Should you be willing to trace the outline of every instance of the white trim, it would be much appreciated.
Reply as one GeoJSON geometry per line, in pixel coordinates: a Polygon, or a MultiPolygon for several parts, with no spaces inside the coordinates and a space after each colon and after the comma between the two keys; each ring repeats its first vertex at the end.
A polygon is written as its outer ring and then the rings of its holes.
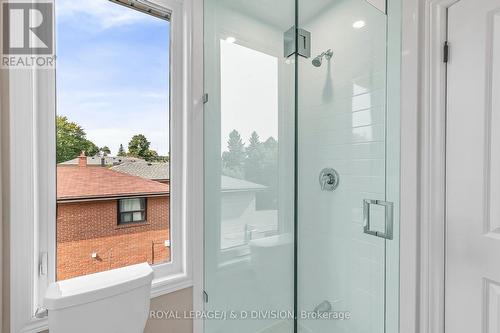
{"type": "Polygon", "coordinates": [[[443,174],[444,170],[443,139],[443,104],[442,96],[435,95],[438,90],[442,92],[443,82],[442,46],[444,41],[445,9],[457,0],[403,0],[402,76],[401,145],[401,222],[400,279],[400,332],[411,333],[443,333],[444,311],[444,205],[439,204],[444,199],[443,174]]]}
{"type": "Polygon", "coordinates": [[[401,110],[401,167],[400,202],[401,211],[400,216],[400,308],[400,333],[419,333],[418,322],[418,249],[418,153],[419,147],[418,142],[419,138],[418,129],[420,98],[419,94],[420,64],[420,24],[422,0],[407,0],[402,2],[402,23],[401,110]]]}
{"type": "Polygon", "coordinates": [[[39,324],[33,318],[36,297],[34,288],[35,264],[35,249],[34,200],[36,195],[34,191],[35,171],[33,152],[35,143],[34,133],[33,100],[32,96],[26,96],[26,88],[33,86],[33,73],[29,70],[11,70],[9,74],[9,87],[10,91],[9,102],[10,117],[9,121],[10,143],[10,149],[7,155],[10,170],[9,179],[11,185],[7,194],[10,201],[9,214],[10,238],[10,332],[21,332],[39,324]]]}
{"type": "MultiPolygon", "coordinates": [[[[3,195],[6,185],[4,178],[4,162],[3,159],[0,163],[0,235],[0,331],[3,331],[4,327],[4,315],[3,311],[4,307],[4,277],[6,264],[4,260],[4,226],[4,211],[5,199],[3,195]]],[[[6,86],[5,79],[6,75],[5,71],[0,72],[0,142],[0,155],[4,157],[4,146],[6,143],[5,129],[4,125],[7,121],[5,109],[5,97],[4,90],[6,86]]],[[[0,35],[3,35],[2,27],[0,25],[0,35]]]]}
{"type": "Polygon", "coordinates": [[[157,278],[153,281],[151,293],[151,297],[152,299],[166,294],[174,292],[191,287],[193,283],[192,279],[185,274],[181,273],[181,274],[167,276],[166,278],[157,278]]]}
{"type": "MultiPolygon", "coordinates": [[[[204,165],[204,106],[203,102],[204,88],[204,0],[186,0],[185,6],[186,26],[185,31],[191,47],[188,57],[190,61],[191,70],[187,90],[191,95],[189,99],[191,110],[190,114],[193,118],[192,133],[192,144],[190,148],[195,157],[189,166],[193,182],[189,189],[191,193],[190,198],[196,209],[189,210],[192,214],[189,218],[191,225],[192,263],[193,267],[193,311],[204,311],[203,289],[204,285],[204,165]]],[[[204,329],[204,323],[202,319],[193,319],[193,333],[202,333],[204,329]]]]}
{"type": "MultiPolygon", "coordinates": [[[[10,332],[39,332],[48,328],[47,319],[41,320],[34,319],[36,304],[41,304],[46,286],[55,279],[55,185],[55,159],[55,146],[47,143],[55,141],[55,125],[51,120],[55,117],[54,70],[11,70],[9,79],[10,99],[9,109],[16,111],[10,113],[10,148],[7,154],[9,162],[11,187],[7,195],[10,199],[9,219],[10,223],[10,281],[10,304],[10,332]],[[38,283],[37,267],[39,250],[49,254],[49,276],[38,283]]],[[[192,97],[193,74],[192,35],[190,9],[191,0],[148,0],[150,4],[167,8],[172,13],[171,24],[171,80],[176,83],[171,87],[171,118],[172,156],[177,156],[171,165],[172,183],[172,199],[181,201],[171,203],[172,263],[155,266],[155,277],[151,294],[152,298],[193,286],[193,240],[203,239],[203,231],[197,226],[202,224],[203,212],[202,184],[203,170],[200,166],[203,160],[203,120],[199,105],[192,97]],[[181,221],[178,225],[172,221],[181,221]]]]}
{"type": "Polygon", "coordinates": [[[171,248],[171,263],[154,266],[155,276],[153,287],[159,295],[166,293],[161,291],[165,287],[165,292],[168,288],[168,284],[162,278],[167,277],[182,275],[185,280],[191,280],[187,265],[188,260],[185,248],[187,240],[187,215],[186,193],[188,180],[187,173],[184,169],[188,164],[187,121],[187,112],[184,97],[184,45],[182,3],[175,0],[149,0],[147,4],[171,12],[170,26],[171,50],[170,67],[171,85],[170,120],[171,156],[170,170],[171,180],[170,212],[171,248]]]}
{"type": "Polygon", "coordinates": [[[34,219],[33,224],[35,241],[33,262],[34,268],[38,267],[40,253],[47,252],[48,264],[46,276],[39,276],[37,269],[33,273],[33,279],[38,282],[34,284],[35,294],[33,311],[42,306],[44,294],[49,283],[55,280],[56,240],[56,189],[54,185],[56,181],[56,145],[46,143],[55,142],[55,109],[56,103],[54,90],[50,88],[55,85],[55,71],[34,72],[33,95],[33,130],[34,134],[33,153],[34,177],[33,181],[34,193],[33,203],[34,207],[33,215],[34,219]]]}
{"type": "Polygon", "coordinates": [[[422,90],[421,140],[420,209],[420,309],[419,324],[422,333],[444,333],[445,328],[445,208],[446,126],[446,65],[443,61],[443,47],[447,37],[447,9],[460,0],[426,0],[425,7],[423,37],[424,46],[422,50],[423,67],[422,90]]]}

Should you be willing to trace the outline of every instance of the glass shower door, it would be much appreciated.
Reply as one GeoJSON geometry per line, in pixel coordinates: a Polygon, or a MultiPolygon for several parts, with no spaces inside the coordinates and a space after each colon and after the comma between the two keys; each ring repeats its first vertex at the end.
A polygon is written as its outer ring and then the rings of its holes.
{"type": "Polygon", "coordinates": [[[294,280],[293,228],[294,224],[294,154],[295,68],[293,60],[284,57],[283,33],[295,24],[295,0],[273,1],[224,0],[205,0],[205,91],[208,95],[204,110],[205,130],[205,276],[204,287],[206,294],[205,310],[208,315],[218,313],[226,316],[205,320],[205,333],[220,333],[293,332],[294,280]]]}
{"type": "Polygon", "coordinates": [[[205,161],[204,282],[206,318],[205,333],[398,333],[399,255],[399,118],[400,0],[205,0],[205,108],[204,113],[205,161]]]}
{"type": "Polygon", "coordinates": [[[400,172],[392,172],[392,159],[398,159],[397,148],[398,139],[390,142],[399,131],[393,132],[391,116],[388,106],[388,19],[384,1],[346,0],[299,0],[298,27],[310,33],[311,57],[298,57],[297,86],[297,140],[298,144],[297,167],[298,176],[297,221],[297,300],[299,315],[298,332],[378,333],[397,332],[397,298],[393,294],[398,287],[391,265],[397,265],[393,252],[397,247],[398,230],[394,220],[398,194],[392,183],[397,182],[400,172]]]}

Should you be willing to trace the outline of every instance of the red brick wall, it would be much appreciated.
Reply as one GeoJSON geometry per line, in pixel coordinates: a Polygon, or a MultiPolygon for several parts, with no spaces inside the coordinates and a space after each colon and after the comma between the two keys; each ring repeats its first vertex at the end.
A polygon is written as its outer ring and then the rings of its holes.
{"type": "Polygon", "coordinates": [[[165,240],[170,240],[169,227],[169,198],[165,197],[147,198],[147,222],[127,225],[118,225],[117,210],[117,200],[70,203],[59,203],[57,209],[57,280],[61,280],[144,262],[155,264],[170,261],[170,250],[164,246],[165,240]],[[93,252],[97,253],[97,259],[92,258],[93,252]]]}

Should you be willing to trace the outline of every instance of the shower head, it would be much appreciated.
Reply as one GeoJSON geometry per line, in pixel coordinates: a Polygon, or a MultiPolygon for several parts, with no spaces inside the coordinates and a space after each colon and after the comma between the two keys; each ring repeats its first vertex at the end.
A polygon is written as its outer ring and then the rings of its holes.
{"type": "Polygon", "coordinates": [[[328,50],[319,55],[312,60],[312,62],[313,66],[318,67],[320,67],[322,64],[323,58],[325,58],[329,61],[332,57],[333,55],[333,51],[330,49],[328,49],[328,50]]]}
{"type": "Polygon", "coordinates": [[[322,64],[322,57],[320,56],[316,56],[318,57],[314,58],[312,62],[313,66],[318,67],[320,67],[322,64]]]}

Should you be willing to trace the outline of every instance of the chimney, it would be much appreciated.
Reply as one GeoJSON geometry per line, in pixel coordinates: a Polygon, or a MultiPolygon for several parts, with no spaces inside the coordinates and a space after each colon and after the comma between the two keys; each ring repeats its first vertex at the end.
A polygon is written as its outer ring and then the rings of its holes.
{"type": "Polygon", "coordinates": [[[81,167],[86,167],[87,165],[87,158],[84,151],[82,151],[82,152],[78,158],[79,160],[78,165],[81,167]]]}

